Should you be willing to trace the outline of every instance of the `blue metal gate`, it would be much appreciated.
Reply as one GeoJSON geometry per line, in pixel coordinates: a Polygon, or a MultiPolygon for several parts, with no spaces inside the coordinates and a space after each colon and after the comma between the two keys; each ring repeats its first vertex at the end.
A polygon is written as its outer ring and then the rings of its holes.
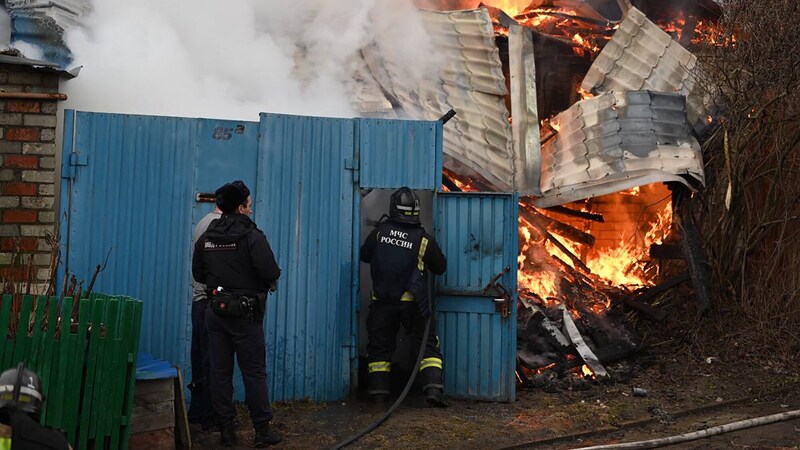
{"type": "Polygon", "coordinates": [[[357,261],[353,239],[353,218],[357,209],[357,168],[354,154],[355,130],[354,120],[261,114],[260,170],[257,222],[265,229],[282,271],[277,290],[269,299],[267,319],[268,372],[272,398],[276,400],[307,398],[322,400],[341,399],[347,395],[350,383],[351,356],[355,338],[351,331],[350,320],[357,283],[355,278],[357,261]]]}
{"type": "MultiPolygon", "coordinates": [[[[94,289],[144,299],[141,351],[189,368],[192,229],[214,204],[202,201],[220,185],[233,179],[243,179],[253,191],[255,220],[266,233],[283,271],[277,292],[269,297],[267,318],[268,372],[273,400],[306,398],[330,400],[345,398],[354,379],[358,337],[358,263],[360,202],[359,189],[393,189],[404,185],[435,192],[440,184],[442,129],[439,122],[323,118],[262,114],[258,122],[142,116],[66,111],[62,171],[62,258],[68,270],[87,282],[109,253],[108,266],[99,276],[94,289]]],[[[434,194],[435,231],[451,266],[438,285],[440,332],[443,346],[447,390],[453,395],[500,400],[513,399],[514,379],[515,308],[507,319],[494,312],[494,303],[481,292],[486,282],[504,266],[516,267],[516,200],[512,195],[434,194]]],[[[512,291],[517,290],[514,270],[501,280],[512,291]]],[[[236,381],[236,397],[242,398],[241,384],[236,381]]]]}
{"type": "Polygon", "coordinates": [[[189,366],[191,232],[195,223],[210,209],[208,205],[195,203],[196,186],[209,187],[234,176],[254,184],[257,123],[246,122],[77,112],[68,109],[65,114],[63,149],[61,206],[61,236],[62,262],[69,273],[88,284],[98,266],[108,258],[108,266],[98,275],[94,291],[133,296],[144,301],[140,350],[171,361],[185,368],[189,366]],[[226,140],[220,130],[241,130],[226,140]]]}
{"type": "Polygon", "coordinates": [[[513,401],[515,396],[517,273],[518,231],[517,227],[518,197],[510,194],[458,193],[439,193],[435,236],[448,260],[448,271],[437,280],[437,305],[439,332],[444,359],[445,389],[448,394],[460,397],[505,401],[513,401]],[[508,267],[508,269],[497,281],[511,297],[503,300],[498,289],[484,291],[488,284],[508,267]],[[508,302],[503,312],[503,301],[508,302]]]}

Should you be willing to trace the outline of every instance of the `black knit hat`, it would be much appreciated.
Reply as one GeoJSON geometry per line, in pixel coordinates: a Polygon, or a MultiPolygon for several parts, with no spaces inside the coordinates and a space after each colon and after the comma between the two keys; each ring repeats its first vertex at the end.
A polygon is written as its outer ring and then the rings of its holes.
{"type": "Polygon", "coordinates": [[[230,183],[227,183],[215,191],[216,203],[217,207],[224,213],[230,213],[235,212],[238,206],[246,204],[247,199],[250,194],[250,191],[243,181],[237,180],[230,183]]]}

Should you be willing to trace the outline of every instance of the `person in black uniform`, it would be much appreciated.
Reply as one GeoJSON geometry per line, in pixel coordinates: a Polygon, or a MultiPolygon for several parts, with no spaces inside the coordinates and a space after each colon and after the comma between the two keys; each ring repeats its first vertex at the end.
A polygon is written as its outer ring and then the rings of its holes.
{"type": "Polygon", "coordinates": [[[269,424],[273,416],[269,401],[266,374],[266,350],[263,323],[268,291],[274,291],[280,270],[266,237],[249,217],[252,211],[252,200],[249,189],[242,181],[234,181],[223,186],[215,192],[217,204],[223,215],[212,222],[195,244],[192,262],[192,272],[195,280],[206,285],[208,290],[209,309],[206,315],[211,373],[211,401],[220,426],[221,444],[227,447],[234,446],[236,442],[234,421],[236,413],[233,403],[233,359],[236,354],[244,383],[246,400],[255,431],[254,446],[260,448],[275,444],[283,440],[280,435],[270,430],[269,424]]]}
{"type": "Polygon", "coordinates": [[[403,187],[392,194],[390,201],[390,212],[388,220],[380,222],[367,238],[361,248],[361,261],[370,264],[373,285],[372,298],[367,319],[368,339],[367,351],[368,355],[369,393],[378,401],[384,401],[389,393],[392,355],[395,349],[396,336],[402,324],[414,348],[419,348],[428,317],[432,321],[419,371],[423,391],[430,406],[447,407],[443,392],[442,367],[443,363],[427,287],[427,271],[440,275],[446,271],[446,259],[434,238],[425,231],[420,222],[420,202],[416,194],[409,188],[403,187]]]}
{"type": "Polygon", "coordinates": [[[7,370],[0,374],[0,449],[61,450],[71,449],[64,434],[40,424],[39,420],[44,399],[42,383],[37,374],[20,363],[17,368],[7,370]]]}

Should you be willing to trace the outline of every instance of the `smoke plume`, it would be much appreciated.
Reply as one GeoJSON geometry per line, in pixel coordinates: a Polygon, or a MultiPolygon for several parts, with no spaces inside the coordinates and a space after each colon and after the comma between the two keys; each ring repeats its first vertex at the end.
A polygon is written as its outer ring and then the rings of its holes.
{"type": "MultiPolygon", "coordinates": [[[[62,85],[70,98],[64,107],[92,111],[257,120],[259,111],[320,116],[352,117],[351,97],[346,85],[351,76],[349,63],[359,50],[372,42],[377,33],[403,36],[391,53],[394,64],[403,67],[431,67],[431,51],[425,44],[428,40],[415,9],[408,0],[342,0],[335,2],[320,0],[242,0],[232,3],[207,0],[138,0],[134,2],[95,0],[90,13],[81,18],[81,26],[67,31],[66,41],[74,56],[74,64],[83,66],[78,77],[62,85]]],[[[413,72],[423,76],[427,68],[413,72]]]]}

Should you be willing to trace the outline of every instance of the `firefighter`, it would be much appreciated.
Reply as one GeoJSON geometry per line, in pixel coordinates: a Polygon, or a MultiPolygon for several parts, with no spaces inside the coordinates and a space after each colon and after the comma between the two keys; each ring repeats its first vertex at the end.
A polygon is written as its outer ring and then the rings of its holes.
{"type": "Polygon", "coordinates": [[[7,370],[0,374],[0,450],[16,449],[45,450],[62,450],[71,449],[64,434],[60,432],[41,425],[39,421],[44,398],[41,380],[37,374],[20,363],[17,368],[7,370]]]}
{"type": "Polygon", "coordinates": [[[255,432],[254,446],[260,448],[279,443],[283,438],[269,428],[273,414],[269,401],[266,374],[266,350],[263,323],[268,291],[274,291],[280,270],[266,237],[249,217],[252,212],[252,200],[249,189],[242,181],[234,181],[223,186],[215,192],[217,204],[223,215],[211,223],[195,245],[192,263],[194,280],[207,286],[209,304],[205,322],[208,335],[211,373],[211,402],[220,427],[220,441],[222,446],[231,447],[236,444],[235,425],[236,411],[233,404],[233,366],[235,354],[242,373],[246,400],[255,432]]]}
{"type": "Polygon", "coordinates": [[[449,406],[444,399],[442,373],[443,363],[427,288],[427,271],[440,275],[446,271],[446,259],[434,238],[425,231],[420,222],[420,200],[410,188],[403,187],[393,193],[390,200],[390,212],[388,220],[379,222],[361,247],[361,260],[370,265],[373,288],[367,321],[368,337],[367,353],[369,384],[368,392],[378,402],[385,401],[389,393],[392,355],[395,349],[396,335],[402,325],[413,347],[419,349],[428,317],[432,321],[419,371],[422,388],[429,406],[442,407],[449,406]]]}

